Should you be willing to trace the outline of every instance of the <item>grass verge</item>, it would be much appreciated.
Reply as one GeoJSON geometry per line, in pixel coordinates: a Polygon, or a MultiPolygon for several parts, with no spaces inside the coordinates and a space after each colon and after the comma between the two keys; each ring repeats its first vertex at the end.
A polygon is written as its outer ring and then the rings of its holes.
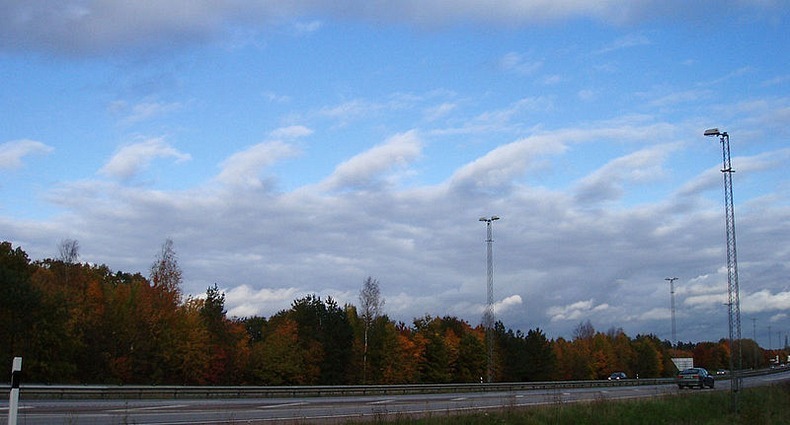
{"type": "Polygon", "coordinates": [[[512,425],[574,425],[585,424],[608,425],[673,425],[690,424],[699,425],[728,424],[761,425],[790,424],[790,382],[775,386],[743,389],[739,395],[739,413],[730,412],[730,391],[715,391],[695,393],[684,392],[682,396],[676,395],[626,401],[599,400],[587,403],[562,403],[530,408],[509,408],[495,412],[481,412],[464,415],[448,415],[419,418],[402,417],[394,419],[380,418],[371,423],[387,424],[444,425],[448,424],[485,425],[493,424],[512,425]]]}

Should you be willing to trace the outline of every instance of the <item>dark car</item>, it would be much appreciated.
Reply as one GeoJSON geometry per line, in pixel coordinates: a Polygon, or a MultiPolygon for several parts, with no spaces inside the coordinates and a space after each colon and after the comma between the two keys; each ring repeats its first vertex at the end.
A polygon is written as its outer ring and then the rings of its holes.
{"type": "Polygon", "coordinates": [[[627,379],[627,375],[623,372],[614,372],[616,373],[612,373],[608,378],[608,380],[618,380],[627,379]]]}
{"type": "Polygon", "coordinates": [[[678,388],[689,387],[689,388],[698,387],[702,389],[705,387],[714,388],[714,379],[705,368],[689,368],[678,373],[677,380],[678,388]]]}

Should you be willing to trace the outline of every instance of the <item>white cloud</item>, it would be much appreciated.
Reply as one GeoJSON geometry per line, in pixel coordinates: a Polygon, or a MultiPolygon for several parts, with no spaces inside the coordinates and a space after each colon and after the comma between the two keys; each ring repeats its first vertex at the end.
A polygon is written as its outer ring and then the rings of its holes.
{"type": "Polygon", "coordinates": [[[543,84],[548,85],[555,85],[560,83],[564,81],[562,76],[557,74],[552,74],[554,75],[549,75],[543,78],[543,84]]]}
{"type": "Polygon", "coordinates": [[[549,136],[534,136],[497,147],[485,155],[466,165],[457,170],[450,179],[450,185],[454,187],[466,187],[485,188],[501,186],[508,184],[525,173],[527,167],[539,157],[551,154],[557,154],[565,151],[566,147],[560,138],[549,136]]]}
{"type": "Polygon", "coordinates": [[[507,297],[500,301],[494,303],[493,310],[496,314],[503,314],[512,307],[522,304],[522,299],[520,295],[512,295],[507,297]]]}
{"type": "MultiPolygon", "coordinates": [[[[446,185],[405,188],[386,181],[424,155],[422,137],[416,130],[395,135],[339,164],[323,183],[285,193],[259,191],[262,170],[298,151],[282,142],[264,142],[237,153],[222,162],[219,187],[210,184],[176,192],[92,182],[64,183],[48,196],[66,211],[62,219],[30,227],[0,219],[0,228],[16,240],[43,241],[44,247],[24,244],[34,258],[47,251],[52,234],[78,234],[85,258],[125,271],[145,270],[164,235],[174,238],[186,271],[185,293],[199,293],[214,282],[222,284],[231,316],[272,315],[303,294],[342,295],[351,303],[366,275],[379,279],[391,318],[408,322],[421,315],[456,315],[475,324],[480,319],[485,293],[484,242],[477,216],[498,213],[495,250],[496,290],[510,294],[495,305],[506,326],[524,330],[538,326],[556,336],[583,320],[591,319],[597,328],[624,327],[631,333],[662,329],[654,323],[666,321],[668,294],[657,301],[654,293],[666,294],[665,272],[679,264],[696,271],[696,278],[682,279],[677,283],[678,319],[720,320],[726,300],[725,270],[721,267],[720,208],[664,215],[671,208],[664,199],[644,208],[625,207],[620,211],[587,211],[576,206],[567,188],[551,190],[518,183],[531,169],[536,157],[563,158],[569,144],[582,142],[587,138],[621,141],[639,139],[630,119],[621,127],[605,123],[587,131],[565,129],[533,136],[494,148],[457,169],[446,185]],[[472,192],[446,189],[481,183],[482,187],[509,186],[489,203],[472,192]],[[47,228],[45,235],[25,228],[47,228]]],[[[784,220],[764,211],[774,211],[781,197],[761,207],[759,215],[741,215],[740,240],[748,241],[757,229],[774,228],[784,220]]],[[[749,283],[770,289],[743,297],[744,312],[758,304],[786,311],[787,290],[764,283],[749,283]]],[[[650,151],[638,144],[633,153],[613,161],[626,170],[612,178],[641,181],[640,166],[650,151]]],[[[781,251],[760,256],[781,274],[781,251]]],[[[167,154],[167,145],[153,143],[142,158],[167,154]]],[[[308,133],[303,127],[274,130],[281,135],[308,133]]],[[[764,237],[786,239],[785,230],[779,229],[764,237]]],[[[696,337],[680,333],[682,339],[696,337]]]]}
{"type": "Polygon", "coordinates": [[[596,97],[596,93],[594,90],[588,89],[583,89],[578,92],[577,95],[578,98],[583,101],[591,101],[595,99],[596,97]]]}
{"type": "MultiPolygon", "coordinates": [[[[363,0],[335,2],[291,1],[262,2],[251,0],[220,2],[185,0],[172,0],[165,2],[114,2],[88,1],[59,4],[38,0],[9,0],[0,11],[0,49],[7,50],[27,49],[53,51],[68,55],[88,55],[138,49],[158,49],[181,44],[196,44],[239,32],[233,28],[259,30],[294,20],[299,22],[292,28],[295,35],[314,33],[322,26],[321,18],[411,25],[426,28],[470,22],[486,25],[530,26],[586,18],[612,25],[658,19],[683,19],[715,21],[714,17],[734,13],[744,16],[769,12],[781,6],[774,2],[727,0],[713,11],[704,5],[693,6],[679,0],[635,2],[626,0],[592,1],[566,0],[536,0],[532,1],[500,0],[492,3],[473,0],[457,0],[449,4],[444,0],[376,2],[375,8],[363,0]],[[305,22],[297,21],[302,18],[313,19],[305,22]]],[[[644,43],[644,36],[632,35],[618,41],[606,49],[615,49],[644,43]]]]}
{"type": "Polygon", "coordinates": [[[47,154],[51,153],[54,149],[44,143],[32,140],[15,140],[0,144],[0,170],[5,169],[10,170],[19,168],[23,166],[23,158],[30,155],[47,154]]]}
{"type": "Polygon", "coordinates": [[[431,122],[442,118],[446,116],[456,109],[458,105],[453,103],[446,102],[437,106],[429,108],[424,112],[425,120],[431,122]]]}
{"type": "Polygon", "coordinates": [[[224,289],[226,303],[232,307],[228,312],[229,317],[249,317],[257,315],[261,315],[263,311],[277,309],[284,309],[288,307],[292,301],[299,296],[299,290],[296,288],[275,288],[277,289],[266,288],[256,289],[246,284],[243,284],[232,288],[224,289]]]}
{"type": "Polygon", "coordinates": [[[775,294],[766,288],[746,295],[741,297],[741,311],[744,313],[752,313],[778,311],[790,311],[790,291],[779,292],[775,294]]]}
{"type": "Polygon", "coordinates": [[[144,121],[164,115],[178,110],[182,108],[182,104],[178,102],[173,102],[169,103],[150,101],[142,102],[129,106],[121,101],[112,103],[111,108],[116,112],[121,112],[127,115],[121,120],[126,124],[132,124],[144,121]]]}
{"type": "Polygon", "coordinates": [[[145,273],[164,236],[174,239],[185,272],[184,293],[199,294],[215,282],[230,293],[226,304],[232,315],[273,314],[307,292],[354,302],[365,276],[380,280],[389,316],[407,322],[418,315],[457,315],[474,323],[480,320],[485,298],[485,228],[476,218],[495,213],[495,287],[498,312],[506,326],[524,330],[539,326],[553,336],[565,334],[580,320],[590,319],[596,328],[623,327],[630,334],[669,331],[667,275],[676,276],[680,339],[716,339],[726,332],[726,280],[719,144],[700,135],[709,124],[732,132],[744,310],[762,322],[786,310],[789,227],[787,163],[790,113],[784,67],[758,57],[781,57],[786,41],[771,36],[786,23],[786,3],[727,0],[711,12],[707,4],[676,0],[413,1],[227,1],[183,0],[140,2],[9,0],[0,7],[0,50],[13,92],[3,112],[5,137],[45,140],[55,148],[28,141],[0,154],[0,171],[27,165],[23,173],[8,173],[0,188],[0,233],[37,258],[51,257],[58,239],[79,238],[83,259],[118,270],[145,273]],[[701,48],[736,55],[740,60],[732,69],[704,62],[697,54],[701,48]],[[748,34],[717,32],[710,22],[735,22],[749,22],[748,34]],[[106,158],[107,137],[131,142],[106,158]],[[738,38],[777,40],[751,51],[738,38]],[[145,139],[139,134],[168,134],[167,138],[145,139]],[[694,36],[676,38],[678,27],[694,36]]]}
{"type": "Polygon", "coordinates": [[[552,322],[559,321],[564,321],[577,320],[589,317],[591,313],[603,311],[609,309],[609,305],[604,303],[604,304],[595,305],[593,299],[579,301],[563,306],[554,306],[547,308],[546,313],[552,322]]]}
{"type": "Polygon", "coordinates": [[[282,159],[296,155],[299,151],[291,145],[277,141],[260,143],[252,146],[243,151],[234,154],[222,162],[221,166],[222,170],[217,176],[217,180],[225,184],[237,186],[243,186],[255,188],[262,186],[261,173],[263,169],[282,159]]]}
{"type": "Polygon", "coordinates": [[[669,309],[663,308],[654,308],[639,314],[639,320],[663,320],[671,318],[671,313],[669,309]]]}
{"type": "Polygon", "coordinates": [[[270,137],[273,139],[295,139],[310,136],[314,131],[307,127],[299,125],[294,126],[282,127],[275,130],[270,133],[270,137]]]}
{"type": "Polygon", "coordinates": [[[407,166],[421,154],[422,144],[417,133],[412,130],[392,137],[381,145],[376,146],[365,152],[357,155],[337,166],[333,174],[321,183],[321,187],[327,190],[339,190],[351,188],[363,189],[378,185],[381,182],[379,178],[383,173],[388,172],[395,168],[403,168],[407,166]]]}
{"type": "Polygon", "coordinates": [[[640,46],[648,45],[652,42],[644,35],[642,34],[630,34],[618,39],[596,52],[600,54],[604,53],[608,53],[619,50],[624,49],[640,46]]]}
{"type": "Polygon", "coordinates": [[[768,320],[772,323],[775,323],[782,322],[786,321],[788,317],[788,314],[784,313],[779,313],[774,315],[768,320]]]}
{"type": "Polygon", "coordinates": [[[624,186],[631,183],[636,184],[644,184],[660,178],[663,173],[662,167],[664,160],[673,149],[673,146],[658,145],[635,152],[612,160],[599,169],[582,179],[576,190],[578,202],[587,203],[615,200],[621,197],[624,192],[624,186]]]}
{"type": "Polygon", "coordinates": [[[99,171],[102,174],[123,180],[127,180],[133,177],[157,158],[175,158],[177,162],[187,161],[191,159],[190,155],[181,152],[171,146],[161,138],[154,138],[122,147],[99,171]]]}
{"type": "Polygon", "coordinates": [[[526,58],[521,54],[516,52],[509,52],[502,57],[499,62],[499,67],[505,71],[512,72],[526,76],[534,73],[543,66],[543,62],[538,60],[533,60],[526,58]]]}
{"type": "Polygon", "coordinates": [[[297,22],[293,24],[293,28],[297,36],[298,35],[308,35],[316,32],[320,30],[323,25],[321,21],[317,20],[315,20],[308,22],[297,22]]]}

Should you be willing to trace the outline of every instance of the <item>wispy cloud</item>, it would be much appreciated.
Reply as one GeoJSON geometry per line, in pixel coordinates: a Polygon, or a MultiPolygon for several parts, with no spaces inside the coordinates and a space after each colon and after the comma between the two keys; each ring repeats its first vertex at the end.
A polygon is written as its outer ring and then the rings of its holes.
{"type": "Polygon", "coordinates": [[[259,143],[232,155],[221,163],[221,172],[217,175],[217,180],[225,184],[237,186],[244,186],[256,188],[263,186],[263,181],[261,176],[262,170],[283,158],[291,157],[295,155],[299,152],[294,146],[278,141],[259,143]]]}
{"type": "Polygon", "coordinates": [[[336,190],[353,188],[358,189],[367,189],[378,186],[382,173],[388,172],[394,168],[403,168],[420,156],[422,144],[416,132],[412,131],[391,137],[384,143],[359,154],[337,166],[334,172],[320,186],[328,190],[336,190]]]}
{"type": "Polygon", "coordinates": [[[299,138],[306,137],[313,134],[313,130],[305,126],[297,125],[294,126],[282,127],[275,130],[270,133],[270,137],[273,139],[294,139],[299,138]]]}
{"type": "Polygon", "coordinates": [[[23,167],[23,159],[28,156],[35,155],[49,154],[55,149],[39,141],[29,140],[24,139],[6,142],[0,144],[0,169],[11,170],[23,167]]]}
{"type": "Polygon", "coordinates": [[[642,34],[630,34],[626,36],[618,39],[598,50],[594,53],[601,54],[610,53],[615,51],[648,45],[651,43],[648,37],[642,34]]]}
{"type": "Polygon", "coordinates": [[[148,101],[132,104],[131,105],[124,101],[114,101],[110,106],[111,111],[122,116],[121,121],[124,124],[133,124],[160,117],[179,110],[183,107],[182,103],[176,102],[165,103],[165,102],[148,101]]]}
{"type": "Polygon", "coordinates": [[[187,161],[191,159],[190,155],[179,151],[170,145],[162,138],[154,138],[122,147],[113,156],[99,171],[102,174],[123,180],[127,180],[133,177],[146,167],[156,158],[173,158],[178,162],[187,161]]]}
{"type": "MultiPolygon", "coordinates": [[[[166,2],[83,2],[77,5],[71,3],[55,5],[23,0],[11,0],[0,12],[0,49],[11,51],[23,49],[51,51],[66,55],[80,55],[111,54],[118,51],[155,50],[168,46],[203,43],[233,32],[228,28],[248,28],[259,30],[304,18],[308,20],[293,25],[292,30],[297,35],[314,33],[320,29],[323,18],[412,25],[427,28],[470,22],[498,26],[529,26],[551,24],[579,18],[587,18],[614,25],[646,19],[682,19],[688,16],[695,19],[711,13],[710,8],[691,7],[677,2],[635,2],[624,0],[601,2],[566,0],[556,1],[542,0],[529,2],[510,0],[497,1],[492,4],[471,0],[458,0],[449,7],[444,0],[429,0],[421,2],[378,2],[375,8],[361,0],[333,3],[299,1],[293,2],[261,2],[249,0],[230,2],[197,2],[186,0],[174,0],[166,2]]],[[[741,14],[759,14],[769,12],[777,7],[774,2],[729,0],[715,11],[725,15],[729,4],[741,14]]],[[[634,46],[646,42],[643,36],[631,35],[604,48],[603,52],[634,46]]]]}
{"type": "Polygon", "coordinates": [[[673,146],[655,146],[635,152],[613,160],[581,180],[576,190],[576,197],[580,203],[589,204],[618,199],[625,191],[624,184],[644,184],[659,178],[663,175],[662,165],[664,160],[673,150],[673,146]]]}
{"type": "Polygon", "coordinates": [[[546,312],[551,321],[577,321],[588,317],[591,313],[604,311],[611,307],[607,304],[595,304],[593,299],[591,299],[578,301],[564,306],[552,306],[547,309],[546,312]]]}
{"type": "Polygon", "coordinates": [[[499,62],[499,65],[502,70],[509,72],[514,72],[525,76],[533,74],[543,66],[543,62],[538,60],[532,60],[517,52],[509,52],[502,57],[499,62]]]}

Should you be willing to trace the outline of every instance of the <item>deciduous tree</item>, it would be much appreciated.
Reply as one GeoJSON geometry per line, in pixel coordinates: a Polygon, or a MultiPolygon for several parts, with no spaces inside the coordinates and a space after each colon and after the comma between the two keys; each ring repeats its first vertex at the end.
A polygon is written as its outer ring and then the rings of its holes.
{"type": "Polygon", "coordinates": [[[150,279],[153,286],[164,289],[164,294],[168,294],[173,304],[180,303],[182,276],[182,271],[178,263],[177,256],[173,246],[173,241],[170,239],[166,239],[162,246],[151,267],[150,272],[150,279]]]}
{"type": "Polygon", "coordinates": [[[363,383],[367,383],[367,373],[369,338],[370,329],[375,320],[379,317],[380,313],[385,301],[380,295],[379,281],[369,276],[363,283],[359,296],[361,317],[364,325],[363,346],[363,374],[362,379],[363,383]]]}

